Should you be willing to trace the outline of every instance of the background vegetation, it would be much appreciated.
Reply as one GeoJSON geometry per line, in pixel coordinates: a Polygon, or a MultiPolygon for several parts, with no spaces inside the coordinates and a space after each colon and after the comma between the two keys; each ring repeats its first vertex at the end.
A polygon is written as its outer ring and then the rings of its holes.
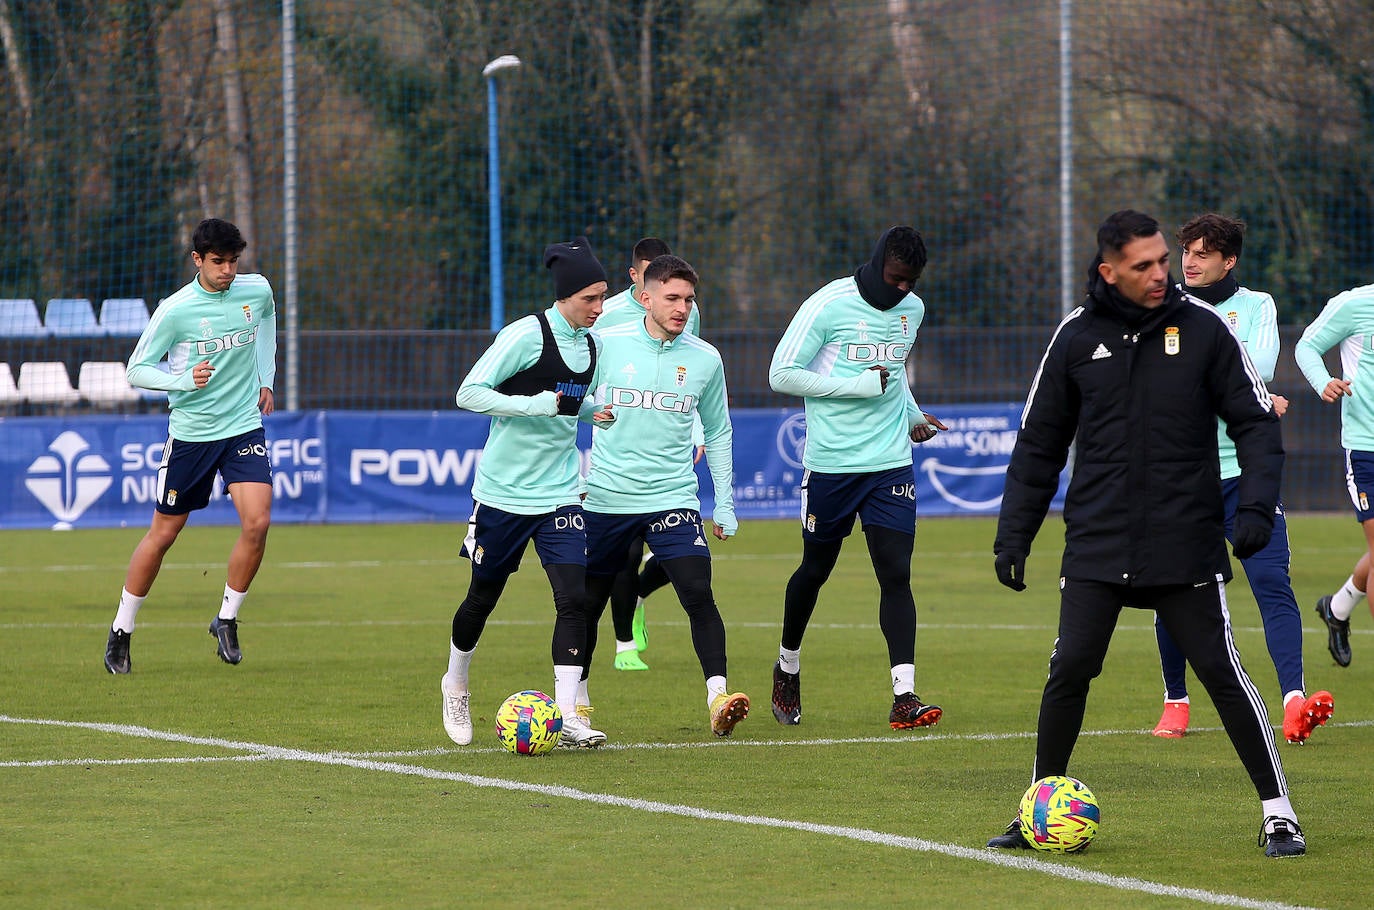
{"type": "MultiPolygon", "coordinates": [[[[617,277],[639,235],[663,235],[702,270],[713,327],[774,326],[821,282],[852,270],[887,224],[912,222],[926,234],[933,256],[923,287],[934,325],[1041,324],[1059,314],[1059,2],[1051,0],[602,0],[301,0],[296,6],[301,272],[300,315],[303,328],[485,328],[487,319],[486,93],[481,68],[497,55],[516,53],[525,65],[499,77],[509,316],[545,305],[550,291],[538,257],[545,243],[586,232],[617,277]]],[[[281,275],[283,126],[281,5],[265,0],[0,0],[0,109],[7,113],[0,154],[0,297],[162,297],[181,282],[189,228],[208,213],[233,219],[249,231],[256,268],[281,275]]],[[[1284,323],[1305,323],[1333,293],[1370,280],[1374,194],[1374,7],[1364,0],[1107,0],[1073,4],[1074,241],[1086,265],[1093,228],[1106,212],[1131,204],[1175,224],[1203,208],[1233,212],[1251,224],[1241,282],[1274,292],[1284,323]]]]}

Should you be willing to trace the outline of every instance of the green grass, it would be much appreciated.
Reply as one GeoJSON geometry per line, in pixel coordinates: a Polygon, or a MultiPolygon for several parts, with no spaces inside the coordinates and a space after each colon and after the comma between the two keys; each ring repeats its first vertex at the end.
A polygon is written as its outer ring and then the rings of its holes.
{"type": "MultiPolygon", "coordinates": [[[[804,724],[780,728],[767,709],[785,585],[800,546],[793,523],[746,522],[741,537],[716,546],[715,591],[729,631],[730,685],[754,697],[754,713],[727,742],[710,736],[702,681],[683,614],[667,591],[649,601],[649,673],[615,673],[609,646],[599,652],[591,692],[609,748],[528,759],[501,753],[489,726],[494,708],[512,690],[551,687],[548,585],[532,561],[513,579],[472,665],[477,741],[455,748],[441,730],[438,681],[446,665],[449,622],[468,580],[467,564],[455,556],[461,526],[278,526],[242,617],[243,665],[221,665],[206,627],[218,601],[233,530],[191,526],[173,551],[135,630],[132,676],[109,677],[99,662],[126,561],[141,531],[0,532],[0,716],[0,900],[4,907],[424,907],[520,905],[698,907],[1197,906],[1186,889],[1204,889],[1223,905],[1368,906],[1366,869],[1374,859],[1374,792],[1367,783],[1374,740],[1374,640],[1366,613],[1355,615],[1354,665],[1335,668],[1310,603],[1343,580],[1359,551],[1360,531],[1348,517],[1293,517],[1294,579],[1305,622],[1308,688],[1334,691],[1337,716],[1304,747],[1281,747],[1294,800],[1310,842],[1306,859],[1269,861],[1255,844],[1259,805],[1204,693],[1194,685],[1193,733],[1179,742],[1150,738],[1162,694],[1149,614],[1125,611],[1070,769],[1097,792],[1105,818],[1097,841],[1081,856],[990,862],[981,844],[1005,824],[1028,780],[1039,692],[1054,635],[1059,525],[1048,524],[1029,566],[1030,590],[1017,596],[994,583],[990,520],[923,520],[913,566],[919,612],[917,692],[946,709],[938,728],[897,733],[885,725],[891,696],[872,577],[860,538],[851,541],[817,608],[803,654],[804,724]],[[13,722],[17,719],[115,726],[107,728],[13,722]]],[[[1229,588],[1242,656],[1279,721],[1278,692],[1253,603],[1243,580],[1229,588]]]]}

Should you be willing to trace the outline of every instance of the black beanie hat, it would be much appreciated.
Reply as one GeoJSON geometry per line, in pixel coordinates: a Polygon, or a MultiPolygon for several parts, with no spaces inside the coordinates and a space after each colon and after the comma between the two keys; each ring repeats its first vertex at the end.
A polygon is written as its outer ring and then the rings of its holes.
{"type": "Polygon", "coordinates": [[[544,265],[553,272],[556,299],[564,299],[593,284],[607,280],[607,274],[595,255],[587,238],[579,237],[570,242],[552,244],[544,250],[544,265]]]}

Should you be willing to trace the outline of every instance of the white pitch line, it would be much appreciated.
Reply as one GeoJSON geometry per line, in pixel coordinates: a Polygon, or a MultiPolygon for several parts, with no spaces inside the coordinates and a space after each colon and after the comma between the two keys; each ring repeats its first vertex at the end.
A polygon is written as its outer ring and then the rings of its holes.
{"type": "Polygon", "coordinates": [[[185,735],[138,726],[0,716],[0,722],[93,730],[134,737],[247,751],[258,757],[355,768],[434,780],[450,781],[478,787],[529,793],[665,815],[811,833],[919,852],[926,852],[1127,891],[1180,898],[1208,904],[1252,910],[1308,910],[1300,906],[1193,888],[1186,888],[1125,876],[1119,876],[995,850],[967,847],[848,826],[826,825],[766,816],[738,814],[683,805],[590,792],[566,786],[537,784],[435,769],[255,743],[185,735]]]}

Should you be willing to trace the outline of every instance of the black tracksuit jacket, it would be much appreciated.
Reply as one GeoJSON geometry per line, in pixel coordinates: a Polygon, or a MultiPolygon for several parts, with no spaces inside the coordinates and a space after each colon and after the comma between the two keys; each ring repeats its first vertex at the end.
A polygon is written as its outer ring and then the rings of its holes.
{"type": "Polygon", "coordinates": [[[1008,470],[994,550],[1029,553],[1056,489],[1072,443],[1076,440],[1076,454],[1064,508],[1066,531],[1061,576],[1133,586],[1187,584],[1230,579],[1216,439],[1217,417],[1225,420],[1241,466],[1238,509],[1272,517],[1278,500],[1284,456],[1279,422],[1262,379],[1225,321],[1210,305],[1184,295],[1171,280],[1164,304],[1151,310],[1130,303],[1099,277],[1092,283],[1085,302],[1061,322],[1047,348],[1029,394],[1008,470]]]}

